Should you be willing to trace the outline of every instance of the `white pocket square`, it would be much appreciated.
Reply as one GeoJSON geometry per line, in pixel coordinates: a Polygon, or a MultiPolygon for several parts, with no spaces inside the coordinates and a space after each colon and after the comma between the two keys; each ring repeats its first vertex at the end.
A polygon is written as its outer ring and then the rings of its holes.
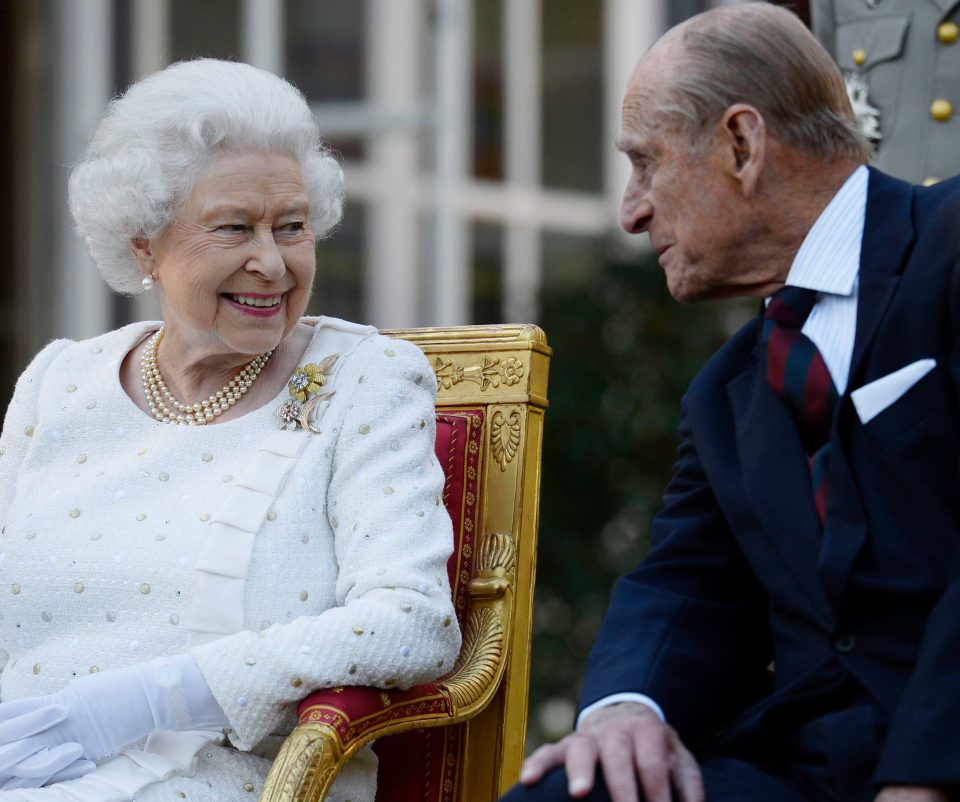
{"type": "Polygon", "coordinates": [[[916,361],[896,371],[871,382],[851,392],[851,399],[861,421],[864,425],[902,397],[906,392],[936,366],[936,359],[928,358],[916,361]]]}

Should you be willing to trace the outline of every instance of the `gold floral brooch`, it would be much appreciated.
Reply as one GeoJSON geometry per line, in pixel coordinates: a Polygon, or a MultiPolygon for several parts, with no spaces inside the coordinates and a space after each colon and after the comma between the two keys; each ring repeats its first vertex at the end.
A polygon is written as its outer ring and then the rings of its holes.
{"type": "Polygon", "coordinates": [[[290,398],[282,403],[276,413],[280,428],[287,430],[294,430],[298,428],[317,434],[321,432],[310,424],[310,418],[319,403],[332,397],[336,391],[321,392],[327,380],[327,373],[332,369],[339,357],[338,353],[325,358],[319,363],[310,363],[296,368],[288,384],[290,398]]]}

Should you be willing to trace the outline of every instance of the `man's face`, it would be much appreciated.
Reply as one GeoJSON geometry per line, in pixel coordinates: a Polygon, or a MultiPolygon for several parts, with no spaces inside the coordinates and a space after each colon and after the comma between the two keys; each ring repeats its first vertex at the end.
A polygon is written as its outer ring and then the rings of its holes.
{"type": "Polygon", "coordinates": [[[622,108],[622,122],[618,145],[632,162],[632,172],[621,202],[620,225],[629,233],[647,232],[665,273],[669,291],[677,301],[690,302],[739,294],[742,285],[745,259],[749,248],[750,226],[739,184],[730,174],[729,169],[733,156],[724,152],[722,137],[716,137],[700,153],[696,152],[686,136],[664,118],[653,93],[643,90],[649,70],[642,63],[626,92],[622,108]]]}

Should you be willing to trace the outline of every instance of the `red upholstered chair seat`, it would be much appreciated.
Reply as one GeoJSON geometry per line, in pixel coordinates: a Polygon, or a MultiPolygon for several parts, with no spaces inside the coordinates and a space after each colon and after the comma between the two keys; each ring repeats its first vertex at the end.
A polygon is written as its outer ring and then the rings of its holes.
{"type": "MultiPolygon", "coordinates": [[[[443,500],[453,523],[454,551],[448,563],[448,572],[458,620],[462,628],[467,607],[467,584],[472,575],[479,507],[479,487],[483,409],[465,409],[437,414],[436,454],[445,474],[443,500]]],[[[380,759],[379,777],[390,779],[378,787],[377,802],[443,802],[453,798],[454,766],[459,753],[460,725],[428,729],[415,729],[378,740],[374,747],[380,759]]],[[[448,693],[435,683],[427,683],[402,691],[380,691],[365,687],[326,689],[310,695],[299,706],[299,721],[323,723],[336,729],[344,742],[386,723],[396,724],[408,717],[422,723],[425,718],[450,718],[453,714],[453,703],[448,693]]]]}

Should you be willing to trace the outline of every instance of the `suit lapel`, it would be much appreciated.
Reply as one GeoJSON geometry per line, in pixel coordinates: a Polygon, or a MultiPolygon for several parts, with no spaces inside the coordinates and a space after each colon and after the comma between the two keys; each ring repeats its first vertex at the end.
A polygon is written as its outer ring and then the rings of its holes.
{"type": "Polygon", "coordinates": [[[859,495],[843,451],[844,422],[850,419],[849,391],[858,386],[860,369],[899,281],[899,275],[913,242],[912,211],[913,187],[871,169],[861,253],[856,333],[848,386],[833,433],[829,480],[830,492],[826,527],[822,532],[814,510],[809,472],[795,422],[786,407],[769,386],[759,361],[728,383],[727,391],[736,425],[738,450],[746,495],[766,535],[805,590],[814,607],[830,619],[838,607],[850,569],[867,536],[859,495]]]}
{"type": "Polygon", "coordinates": [[[820,530],[814,509],[809,473],[796,426],[787,408],[769,386],[761,365],[757,363],[727,384],[727,392],[736,425],[737,445],[745,492],[763,530],[786,565],[805,590],[814,608],[822,615],[829,615],[829,608],[821,582],[814,571],[820,543],[820,530]]]}
{"type": "Polygon", "coordinates": [[[828,513],[817,567],[817,571],[822,580],[833,609],[839,610],[847,580],[857,555],[866,542],[868,533],[861,499],[848,464],[843,448],[839,446],[835,435],[828,469],[829,485],[828,513]]]}
{"type": "Polygon", "coordinates": [[[910,185],[885,175],[871,168],[869,181],[864,232],[861,249],[856,332],[846,395],[857,386],[862,363],[900,279],[900,273],[914,239],[912,220],[913,189],[910,185]]]}
{"type": "Polygon", "coordinates": [[[838,609],[853,564],[868,535],[860,496],[843,447],[850,439],[846,436],[855,418],[849,394],[863,383],[863,367],[876,333],[900,280],[900,275],[914,240],[912,220],[913,189],[910,185],[871,169],[861,254],[856,334],[847,388],[841,403],[833,433],[828,472],[829,495],[827,515],[817,569],[829,596],[832,608],[838,609]]]}

